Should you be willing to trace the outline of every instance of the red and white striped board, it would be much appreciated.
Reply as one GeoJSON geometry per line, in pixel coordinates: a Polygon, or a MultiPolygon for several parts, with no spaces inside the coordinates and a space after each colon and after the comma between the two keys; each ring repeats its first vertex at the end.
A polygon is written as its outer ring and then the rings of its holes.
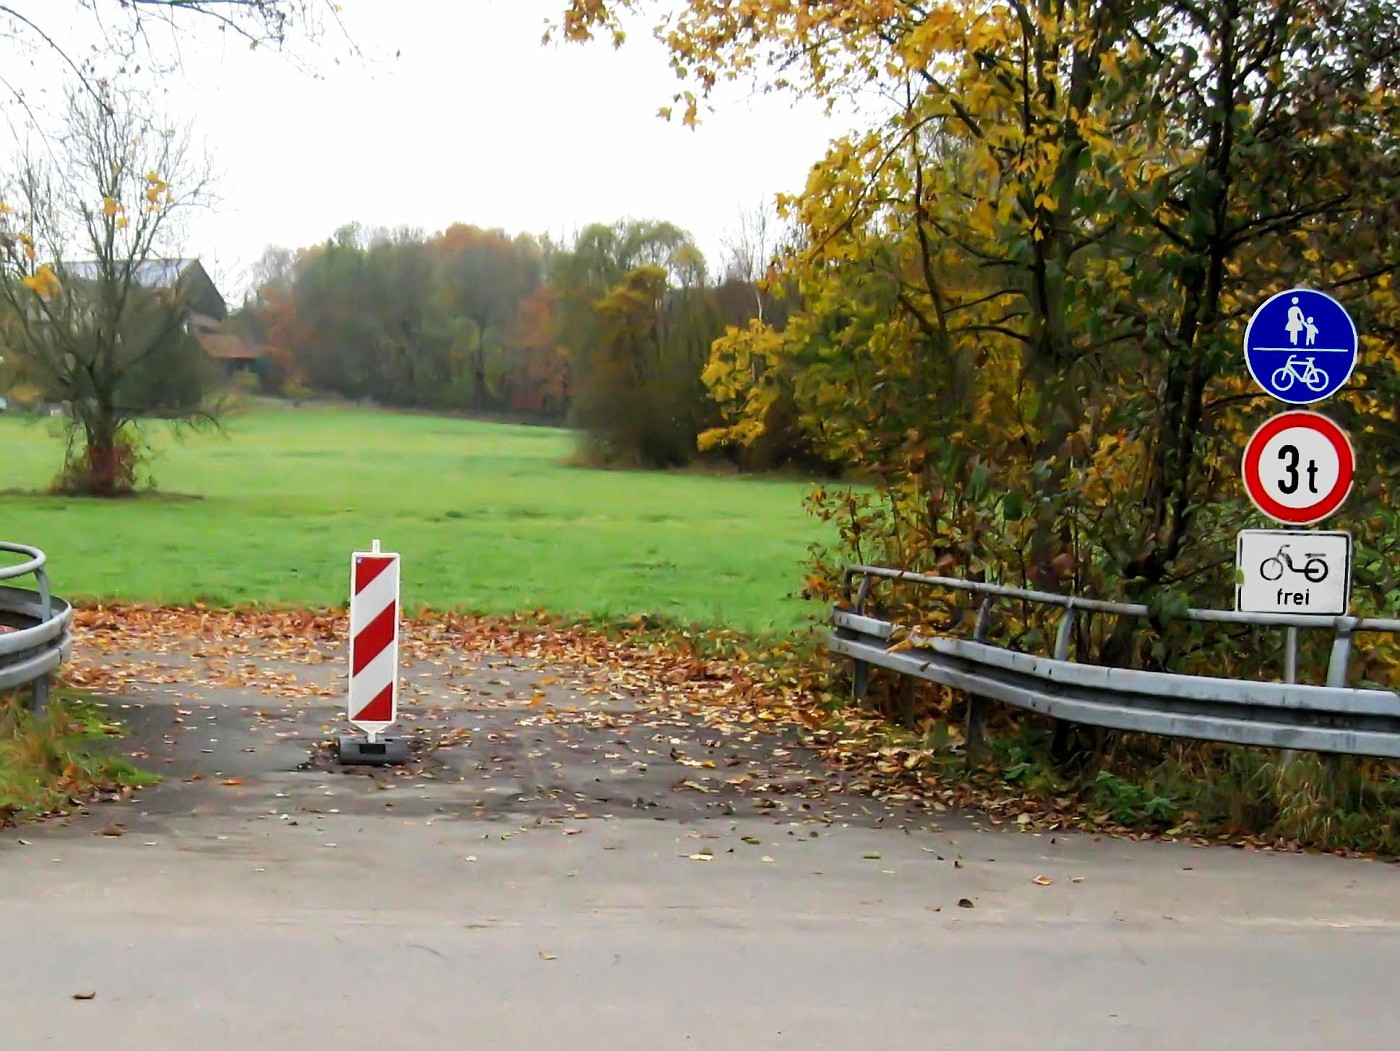
{"type": "Polygon", "coordinates": [[[354,552],[351,561],[350,662],[348,717],[350,722],[365,732],[371,741],[396,721],[398,690],[398,640],[400,563],[399,554],[380,552],[377,539],[371,552],[354,552]]]}

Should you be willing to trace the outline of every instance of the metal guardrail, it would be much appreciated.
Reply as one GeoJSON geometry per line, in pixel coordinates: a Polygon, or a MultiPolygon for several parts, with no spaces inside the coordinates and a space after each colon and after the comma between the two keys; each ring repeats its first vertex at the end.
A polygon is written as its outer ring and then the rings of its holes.
{"type": "Polygon", "coordinates": [[[70,654],[72,612],[69,604],[53,596],[45,569],[46,555],[36,547],[0,541],[0,557],[19,554],[25,561],[11,565],[0,565],[0,582],[33,575],[38,590],[27,590],[14,586],[0,585],[0,693],[31,685],[35,708],[42,709],[48,698],[49,677],[70,654]]]}
{"type": "Polygon", "coordinates": [[[872,665],[951,687],[969,694],[967,742],[973,748],[984,739],[988,700],[996,700],[1068,721],[1117,729],[1224,742],[1347,754],[1400,757],[1400,695],[1391,690],[1347,686],[1354,637],[1363,632],[1400,632],[1400,620],[1189,609],[1173,615],[1171,620],[1286,628],[1284,682],[1211,677],[1083,664],[1070,659],[1070,643],[1079,617],[1095,613],[1149,619],[1155,614],[1148,606],[1082,598],[869,566],[852,566],[845,572],[846,605],[833,610],[829,650],[855,660],[854,692],[863,699],[872,665]],[[928,634],[864,614],[873,586],[882,580],[949,589],[982,597],[970,639],[928,634]],[[1062,608],[1051,656],[1014,651],[985,641],[993,606],[1004,599],[1062,608]],[[1325,685],[1297,684],[1297,630],[1331,630],[1333,636],[1325,685]]]}

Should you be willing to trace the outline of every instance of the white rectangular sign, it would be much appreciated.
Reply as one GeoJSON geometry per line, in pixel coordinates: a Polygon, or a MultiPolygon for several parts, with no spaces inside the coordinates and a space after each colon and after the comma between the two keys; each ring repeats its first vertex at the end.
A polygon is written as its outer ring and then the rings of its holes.
{"type": "Polygon", "coordinates": [[[1349,608],[1352,560],[1352,538],[1348,532],[1308,530],[1242,530],[1238,535],[1236,609],[1241,612],[1264,613],[1292,613],[1324,616],[1345,615],[1349,608]]]}

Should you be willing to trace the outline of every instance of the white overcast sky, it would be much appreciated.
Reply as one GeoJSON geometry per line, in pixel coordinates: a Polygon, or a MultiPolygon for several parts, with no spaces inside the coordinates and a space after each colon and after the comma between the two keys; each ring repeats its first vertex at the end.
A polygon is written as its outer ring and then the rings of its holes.
{"type": "MultiPolygon", "coordinates": [[[[221,203],[213,213],[192,218],[185,254],[206,259],[231,302],[242,296],[251,266],[268,245],[295,247],[318,243],[344,223],[439,230],[456,221],[564,238],[587,223],[628,217],[669,219],[692,232],[714,265],[723,234],[737,226],[741,211],[803,184],[808,168],[846,124],[785,96],[763,96],[737,85],[725,91],[698,131],[656,116],[677,88],[663,48],[640,30],[617,52],[601,41],[585,46],[540,43],[547,20],[557,14],[563,0],[343,0],[347,29],[367,57],[353,60],[333,37],[322,47],[297,44],[300,65],[203,28],[181,44],[182,68],[148,83],[156,102],[191,121],[213,156],[221,203]]],[[[52,85],[51,64],[32,55],[7,69],[37,103],[56,94],[35,92],[33,81],[52,85]]],[[[49,27],[70,0],[40,0],[49,27]]]]}

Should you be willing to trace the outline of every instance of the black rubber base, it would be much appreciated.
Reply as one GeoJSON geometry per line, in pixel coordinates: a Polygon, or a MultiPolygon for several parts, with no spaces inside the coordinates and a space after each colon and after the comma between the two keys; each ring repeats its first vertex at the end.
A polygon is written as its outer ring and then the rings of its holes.
{"type": "Polygon", "coordinates": [[[338,748],[339,761],[344,765],[404,765],[408,760],[406,741],[401,735],[381,735],[375,742],[369,742],[365,735],[344,734],[339,737],[338,748]]]}

